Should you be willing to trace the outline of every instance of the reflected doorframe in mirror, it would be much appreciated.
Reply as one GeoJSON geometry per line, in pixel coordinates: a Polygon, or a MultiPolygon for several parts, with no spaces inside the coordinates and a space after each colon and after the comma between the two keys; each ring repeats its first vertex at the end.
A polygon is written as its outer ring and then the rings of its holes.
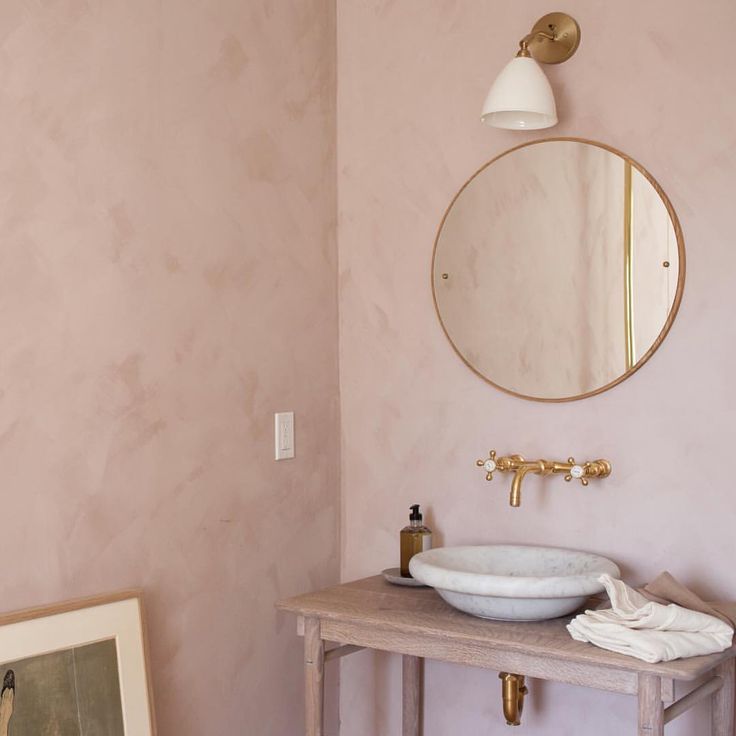
{"type": "MultiPolygon", "coordinates": [[[[492,158],[471,175],[451,200],[442,217],[435,237],[430,275],[435,312],[449,343],[465,365],[486,382],[504,393],[524,399],[544,403],[558,403],[581,400],[607,391],[621,383],[638,371],[647,362],[660,346],[668,334],[680,308],[683,296],[686,272],[686,258],[683,232],[675,210],[669,198],[657,181],[640,163],[618,149],[598,141],[577,137],[549,137],[526,142],[513,147],[492,158]],[[595,389],[572,396],[549,398],[532,396],[517,392],[495,383],[472,365],[459,350],[449,334],[440,312],[435,285],[435,270],[438,242],[448,216],[457,200],[478,175],[494,163],[514,152],[528,147],[551,142],[575,142],[595,146],[620,157],[626,164],[626,177],[628,184],[624,217],[624,293],[627,364],[625,372],[613,380],[595,389]],[[632,220],[631,175],[634,168],[652,185],[666,209],[671,221],[677,244],[679,270],[676,291],[671,307],[661,331],[647,351],[632,366],[633,344],[633,307],[631,301],[632,220]]],[[[449,277],[444,273],[440,276],[445,280],[449,277]]],[[[662,266],[669,267],[669,262],[665,261],[662,266]]]]}

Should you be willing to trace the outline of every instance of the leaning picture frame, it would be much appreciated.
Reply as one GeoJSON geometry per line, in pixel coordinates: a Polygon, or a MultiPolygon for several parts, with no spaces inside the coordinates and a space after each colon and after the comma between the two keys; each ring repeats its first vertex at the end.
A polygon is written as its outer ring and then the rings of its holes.
{"type": "Polygon", "coordinates": [[[149,672],[147,640],[141,592],[134,590],[82,599],[0,615],[0,736],[30,736],[43,733],[52,733],[65,736],[93,733],[102,736],[155,736],[156,732],[149,672]]]}

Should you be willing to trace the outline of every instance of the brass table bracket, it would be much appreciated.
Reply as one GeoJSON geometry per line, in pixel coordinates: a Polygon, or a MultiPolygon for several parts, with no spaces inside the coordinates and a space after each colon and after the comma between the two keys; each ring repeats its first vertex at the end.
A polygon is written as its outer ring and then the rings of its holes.
{"type": "Polygon", "coordinates": [[[528,693],[528,689],[525,684],[525,676],[516,674],[503,672],[498,675],[502,682],[502,690],[503,712],[508,726],[516,726],[520,725],[524,702],[524,698],[528,693]]]}

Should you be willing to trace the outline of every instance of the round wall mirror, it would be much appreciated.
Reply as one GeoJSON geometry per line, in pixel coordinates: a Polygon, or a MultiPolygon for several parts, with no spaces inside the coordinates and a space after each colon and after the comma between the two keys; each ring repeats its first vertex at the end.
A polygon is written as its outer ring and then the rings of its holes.
{"type": "Polygon", "coordinates": [[[525,398],[543,401],[565,401],[583,398],[613,387],[644,364],[663,340],[673,321],[683,293],[685,269],[684,245],[679,223],[669,200],[654,179],[633,159],[601,143],[566,138],[537,141],[514,148],[486,164],[463,186],[446,211],[435,242],[432,273],[434,299],[440,321],[452,345],[469,367],[496,387],[525,398]]]}

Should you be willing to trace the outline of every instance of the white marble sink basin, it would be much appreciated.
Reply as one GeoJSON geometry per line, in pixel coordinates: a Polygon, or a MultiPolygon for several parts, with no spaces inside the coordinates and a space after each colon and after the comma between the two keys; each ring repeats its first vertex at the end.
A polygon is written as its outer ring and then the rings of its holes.
{"type": "Polygon", "coordinates": [[[479,617],[498,620],[533,621],[559,617],[579,609],[589,596],[602,591],[603,587],[597,580],[601,574],[606,573],[616,578],[620,577],[620,570],[611,560],[597,555],[579,551],[547,547],[506,545],[486,545],[437,548],[415,555],[410,561],[410,572],[415,579],[435,588],[442,598],[457,609],[479,617]]]}

